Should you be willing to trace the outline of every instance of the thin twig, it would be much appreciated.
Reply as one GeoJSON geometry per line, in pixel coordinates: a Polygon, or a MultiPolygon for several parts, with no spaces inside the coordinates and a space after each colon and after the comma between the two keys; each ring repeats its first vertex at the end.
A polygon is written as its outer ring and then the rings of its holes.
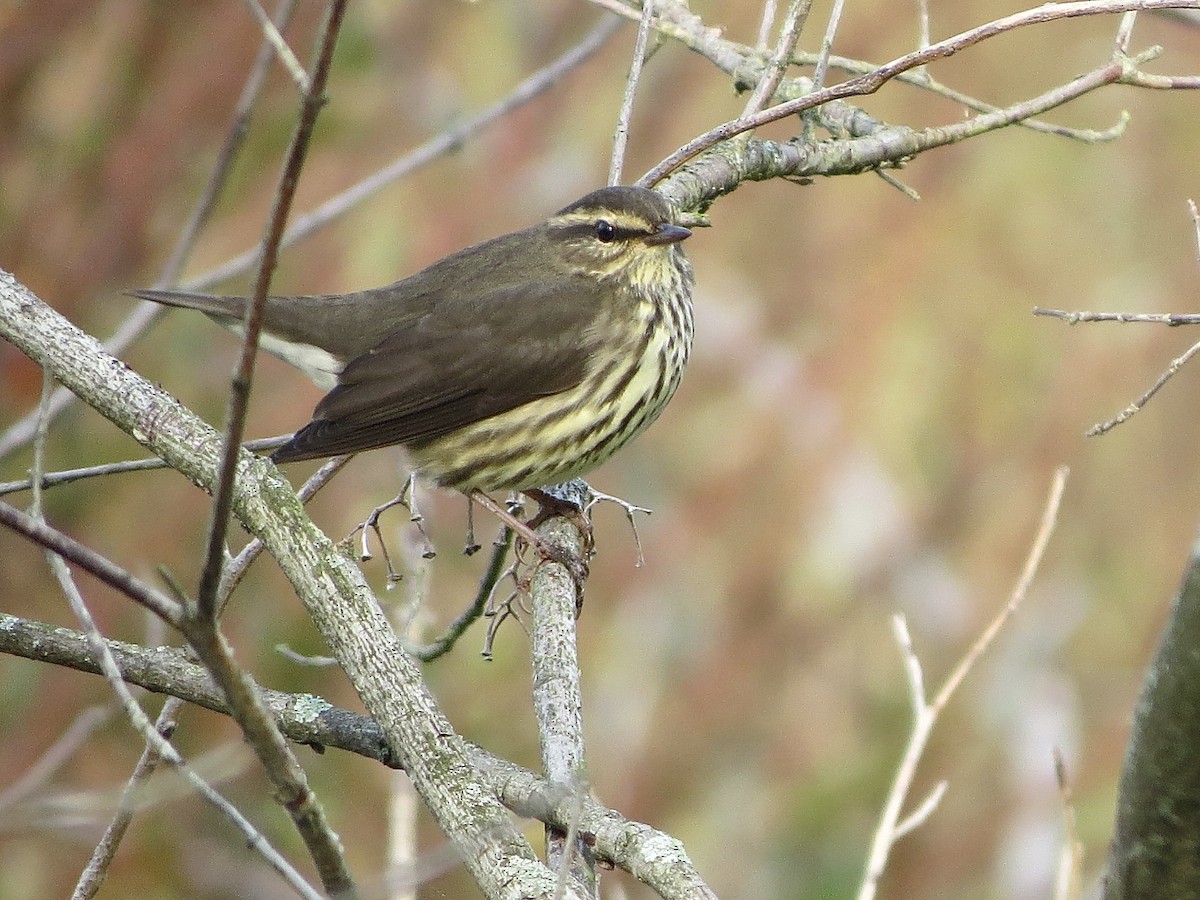
{"type": "Polygon", "coordinates": [[[12,529],[41,546],[72,562],[113,588],[130,597],[174,627],[179,628],[183,619],[182,607],[175,600],[141,581],[124,569],[70,537],[4,502],[0,502],[0,524],[12,529]]]}
{"type": "Polygon", "coordinates": [[[1132,34],[1138,12],[1132,11],[1124,14],[1120,21],[1114,44],[1114,52],[1122,56],[1128,54],[1132,38],[1132,34]]]}
{"type": "MultiPolygon", "coordinates": [[[[88,900],[97,894],[137,810],[139,794],[151,775],[155,772],[163,759],[155,744],[147,742],[140,757],[122,791],[115,811],[80,875],[70,900],[88,900]]],[[[177,714],[185,702],[175,697],[168,697],[153,725],[154,731],[168,741],[177,726],[177,714]]]]}
{"type": "MultiPolygon", "coordinates": [[[[924,66],[919,66],[908,72],[901,73],[895,79],[901,83],[914,86],[980,113],[997,112],[1003,108],[984,101],[948,86],[932,77],[924,66]]],[[[1122,113],[1115,125],[1103,130],[1074,128],[1041,121],[1035,118],[1026,118],[1014,123],[1027,129],[1089,143],[1098,143],[1116,140],[1126,131],[1130,117],[1128,113],[1122,113]]],[[[856,76],[872,72],[877,68],[875,64],[842,56],[832,55],[828,58],[830,67],[856,76]]],[[[815,65],[818,57],[814,54],[798,54],[793,62],[804,65],[815,65]]]]}
{"type": "Polygon", "coordinates": [[[654,0],[643,0],[642,11],[621,106],[614,135],[613,150],[608,179],[608,185],[616,185],[620,183],[634,102],[642,70],[647,58],[648,39],[654,14],[654,0]]]}
{"type": "Polygon", "coordinates": [[[266,301],[284,230],[321,106],[334,48],[348,0],[331,0],[319,43],[310,83],[302,98],[300,114],[276,193],[266,229],[257,276],[244,324],[245,332],[239,359],[231,385],[221,455],[196,603],[202,615],[215,619],[221,571],[224,560],[225,537],[232,509],[233,481],[243,436],[266,301]]]}
{"type": "Polygon", "coordinates": [[[274,50],[280,61],[298,87],[302,94],[310,93],[310,85],[308,75],[277,27],[257,0],[244,0],[246,5],[259,24],[265,40],[274,50]]]}
{"type": "Polygon", "coordinates": [[[1071,311],[1053,308],[1033,307],[1032,314],[1036,316],[1058,318],[1070,325],[1089,322],[1147,323],[1168,325],[1174,327],[1179,326],[1200,324],[1200,314],[1141,313],[1113,312],[1071,311]]]}
{"type": "Polygon", "coordinates": [[[774,50],[763,74],[743,110],[742,117],[754,114],[764,108],[774,95],[793,56],[798,39],[806,21],[811,7],[811,0],[792,0],[774,50]]]}
{"type": "Polygon", "coordinates": [[[1041,520],[1022,571],[1006,605],[989,624],[956,667],[929,705],[937,713],[947,704],[954,692],[982,654],[986,651],[1007,622],[1018,609],[1025,598],[1039,567],[1047,545],[1056,525],[1059,508],[1069,472],[1065,465],[1056,470],[1041,520]]]}
{"type": "Polygon", "coordinates": [[[0,793],[0,810],[7,811],[43,786],[55,772],[71,758],[97,729],[111,718],[112,707],[90,706],[79,713],[71,724],[46,750],[41,753],[36,761],[0,793]]]}
{"type": "MultiPolygon", "coordinates": [[[[170,468],[162,458],[153,457],[138,460],[127,460],[74,469],[64,470],[44,474],[39,482],[43,489],[86,479],[111,475],[170,468]]],[[[254,452],[271,449],[280,446],[288,440],[287,435],[244,442],[242,448],[254,452]]],[[[0,496],[12,493],[30,490],[34,483],[33,477],[22,480],[7,482],[0,482],[0,496]]]]}
{"type": "Polygon", "coordinates": [[[1187,202],[1195,233],[1197,248],[1197,261],[1200,262],[1200,212],[1195,201],[1189,197],[1187,202]]]}
{"type": "Polygon", "coordinates": [[[755,46],[759,52],[765,53],[777,13],[777,0],[764,0],[762,14],[755,46]]]}
{"type": "Polygon", "coordinates": [[[1149,389],[1115,416],[1108,420],[1094,425],[1085,432],[1085,436],[1089,437],[1096,436],[1106,433],[1129,419],[1143,408],[1174,375],[1178,373],[1187,362],[1200,351],[1200,342],[1197,342],[1181,355],[1172,360],[1169,366],[1160,375],[1149,389]]]}
{"type": "Polygon", "coordinates": [[[423,661],[430,661],[443,655],[452,649],[461,635],[476,621],[481,617],[497,583],[505,571],[505,561],[513,542],[513,531],[505,528],[503,541],[495,543],[489,563],[480,581],[479,588],[473,602],[453,620],[440,637],[428,643],[417,645],[405,643],[405,649],[409,654],[423,661]]]}
{"type": "Polygon", "coordinates": [[[827,25],[826,31],[823,37],[813,77],[814,88],[818,90],[824,85],[824,81],[829,65],[829,59],[837,30],[839,26],[844,6],[844,0],[834,0],[827,25]]]}

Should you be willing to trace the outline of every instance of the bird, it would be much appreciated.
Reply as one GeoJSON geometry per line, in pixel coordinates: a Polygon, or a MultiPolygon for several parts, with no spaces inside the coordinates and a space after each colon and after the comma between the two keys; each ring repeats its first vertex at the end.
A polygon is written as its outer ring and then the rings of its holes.
{"type": "MultiPolygon", "coordinates": [[[[270,456],[276,464],[353,453],[391,445],[404,445],[418,474],[438,486],[467,493],[507,490],[528,492],[583,475],[605,461],[657,419],[680,383],[693,341],[693,268],[679,244],[692,232],[677,223],[673,207],[658,193],[645,188],[614,186],[593,191],[536,225],[465,248],[391,285],[345,294],[267,298],[260,346],[302,370],[328,392],[316,406],[311,420],[270,456]]],[[[131,295],[167,305],[196,309],[238,333],[250,299],[165,290],[134,290],[131,295]]]]}

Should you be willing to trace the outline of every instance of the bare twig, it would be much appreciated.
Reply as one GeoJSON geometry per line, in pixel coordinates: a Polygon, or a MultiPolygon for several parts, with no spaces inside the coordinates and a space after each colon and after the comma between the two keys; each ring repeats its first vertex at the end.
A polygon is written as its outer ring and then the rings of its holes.
{"type": "Polygon", "coordinates": [[[0,502],[0,524],[17,532],[48,550],[74,563],[113,588],[130,597],[174,627],[180,627],[183,619],[183,609],[174,599],[147,585],[120,567],[61,532],[5,503],[0,502]]]}
{"type": "Polygon", "coordinates": [[[480,581],[479,589],[472,603],[453,620],[441,636],[428,643],[419,645],[406,644],[405,649],[411,655],[423,661],[430,661],[443,655],[452,649],[461,635],[476,621],[481,617],[496,585],[505,571],[505,561],[513,542],[513,531],[506,528],[504,532],[504,540],[493,544],[492,554],[487,567],[480,581]]]}
{"type": "Polygon", "coordinates": [[[623,98],[614,135],[612,156],[608,180],[608,185],[616,185],[620,183],[634,102],[642,70],[647,58],[648,39],[654,14],[654,0],[643,0],[642,10],[623,98]]]}
{"type": "Polygon", "coordinates": [[[1193,223],[1196,238],[1197,250],[1197,261],[1200,262],[1200,212],[1195,201],[1190,198],[1187,201],[1189,210],[1193,223]]]}
{"type": "Polygon", "coordinates": [[[265,42],[270,45],[302,94],[309,93],[311,89],[308,75],[277,27],[257,0],[244,0],[246,5],[259,24],[262,31],[265,42]]]}
{"type": "MultiPolygon", "coordinates": [[[[529,585],[532,609],[531,658],[533,669],[533,702],[537,720],[543,767],[548,779],[584,793],[588,781],[584,741],[579,658],[575,625],[580,601],[576,580],[566,566],[553,562],[545,562],[536,566],[529,585]]],[[[598,886],[593,854],[587,845],[556,828],[547,828],[547,863],[560,874],[560,887],[569,882],[587,896],[594,896],[598,886]]],[[[563,550],[571,558],[581,558],[586,551],[584,538],[576,525],[561,517],[553,517],[538,529],[538,536],[563,550]]]]}
{"type": "MultiPolygon", "coordinates": [[[[43,489],[85,479],[110,475],[170,468],[162,458],[153,457],[139,460],[127,460],[43,474],[39,483],[43,489]]],[[[244,449],[256,452],[260,450],[274,449],[287,441],[287,436],[283,436],[247,441],[242,445],[244,449]]],[[[0,482],[0,496],[12,493],[29,490],[34,484],[32,477],[23,480],[8,482],[0,482]]]]}
{"type": "Polygon", "coordinates": [[[0,810],[8,810],[41,787],[53,773],[66,763],[95,731],[111,717],[112,707],[91,706],[84,709],[58,739],[41,754],[35,762],[0,793],[0,810]]]}
{"type": "Polygon", "coordinates": [[[1173,326],[1200,324],[1200,314],[1141,313],[1111,312],[1070,311],[1052,308],[1034,307],[1031,313],[1036,316],[1058,318],[1071,325],[1087,322],[1149,323],[1173,326]]]}
{"type": "Polygon", "coordinates": [[[1122,17],[1118,29],[1114,44],[1114,53],[1125,57],[1129,52],[1133,30],[1136,20],[1137,12],[1127,12],[1122,17]]]}
{"type": "Polygon", "coordinates": [[[1174,375],[1178,373],[1187,362],[1200,351],[1200,341],[1190,347],[1184,353],[1172,360],[1169,366],[1160,375],[1149,389],[1115,416],[1107,421],[1095,424],[1085,432],[1085,436],[1091,437],[1106,433],[1115,427],[1125,422],[1142,409],[1174,375]]]}
{"type": "MultiPolygon", "coordinates": [[[[163,759],[155,744],[146,743],[141,756],[122,791],[114,814],[80,875],[72,895],[72,900],[87,900],[97,894],[136,811],[139,793],[163,759]]],[[[154,731],[168,741],[176,728],[176,717],[184,701],[174,697],[168,697],[153,725],[154,731]]]]}
{"type": "Polygon", "coordinates": [[[755,47],[761,52],[766,52],[769,38],[774,25],[774,21],[777,14],[777,0],[764,0],[762,5],[763,9],[755,47]]]}
{"type": "Polygon", "coordinates": [[[823,86],[829,63],[833,43],[840,21],[844,6],[844,0],[834,0],[827,25],[826,31],[823,37],[813,77],[814,88],[819,90],[823,86]]]}
{"type": "Polygon", "coordinates": [[[782,80],[792,56],[811,7],[811,0],[792,0],[773,53],[762,76],[756,86],[743,110],[742,117],[756,113],[763,109],[771,99],[782,80]]]}
{"type": "MultiPolygon", "coordinates": [[[[1083,2],[1049,4],[998,19],[900,57],[866,74],[793,100],[778,104],[759,113],[729,121],[692,140],[659,163],[637,182],[644,186],[653,185],[689,160],[712,147],[741,133],[835,100],[871,94],[902,73],[939,59],[947,58],[981,42],[1016,29],[1069,18],[1120,13],[1135,9],[1165,8],[1172,6],[1200,7],[1200,0],[1083,0],[1083,2]]],[[[1135,60],[1122,60],[1096,71],[1107,73],[1104,83],[1137,83],[1135,60]]],[[[1079,85],[1084,80],[1076,79],[1071,85],[1079,85]]]]}
{"type": "Polygon", "coordinates": [[[1019,578],[1005,606],[992,620],[956,665],[932,700],[927,701],[921,664],[913,646],[903,615],[894,615],[893,624],[897,642],[901,648],[913,711],[914,723],[871,845],[863,881],[858,894],[859,900],[870,900],[875,896],[892,848],[900,837],[921,823],[932,813],[945,790],[945,783],[940,783],[915,811],[902,820],[901,811],[910,791],[918,765],[938,717],[963,680],[1021,604],[1027,593],[1054,528],[1067,476],[1067,468],[1063,467],[1056,471],[1039,527],[1019,578]]]}
{"type": "Polygon", "coordinates": [[[303,94],[300,113],[268,221],[251,301],[246,312],[242,349],[231,385],[221,455],[196,603],[202,616],[215,620],[219,583],[224,557],[225,537],[232,508],[233,481],[243,436],[266,301],[275,267],[285,226],[320,108],[324,103],[324,90],[336,40],[348,0],[331,0],[318,48],[309,87],[303,94]]]}

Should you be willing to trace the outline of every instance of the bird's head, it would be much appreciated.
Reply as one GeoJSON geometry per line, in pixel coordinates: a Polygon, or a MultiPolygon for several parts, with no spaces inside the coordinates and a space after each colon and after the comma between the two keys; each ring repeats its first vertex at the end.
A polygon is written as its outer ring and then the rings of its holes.
{"type": "Polygon", "coordinates": [[[547,221],[547,240],[569,271],[602,279],[623,275],[635,283],[645,280],[657,281],[663,278],[668,268],[679,269],[682,251],[677,244],[691,235],[691,231],[676,224],[671,206],[662,196],[651,190],[634,187],[609,187],[592,192],[559,211],[547,221]]]}

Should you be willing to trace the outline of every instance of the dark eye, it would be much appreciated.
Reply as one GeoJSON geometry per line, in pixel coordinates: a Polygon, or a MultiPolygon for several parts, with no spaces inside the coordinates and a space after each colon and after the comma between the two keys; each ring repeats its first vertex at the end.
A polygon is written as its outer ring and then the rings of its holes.
{"type": "Polygon", "coordinates": [[[595,227],[597,239],[603,243],[610,243],[616,238],[616,229],[611,223],[605,220],[598,220],[595,227]]]}

